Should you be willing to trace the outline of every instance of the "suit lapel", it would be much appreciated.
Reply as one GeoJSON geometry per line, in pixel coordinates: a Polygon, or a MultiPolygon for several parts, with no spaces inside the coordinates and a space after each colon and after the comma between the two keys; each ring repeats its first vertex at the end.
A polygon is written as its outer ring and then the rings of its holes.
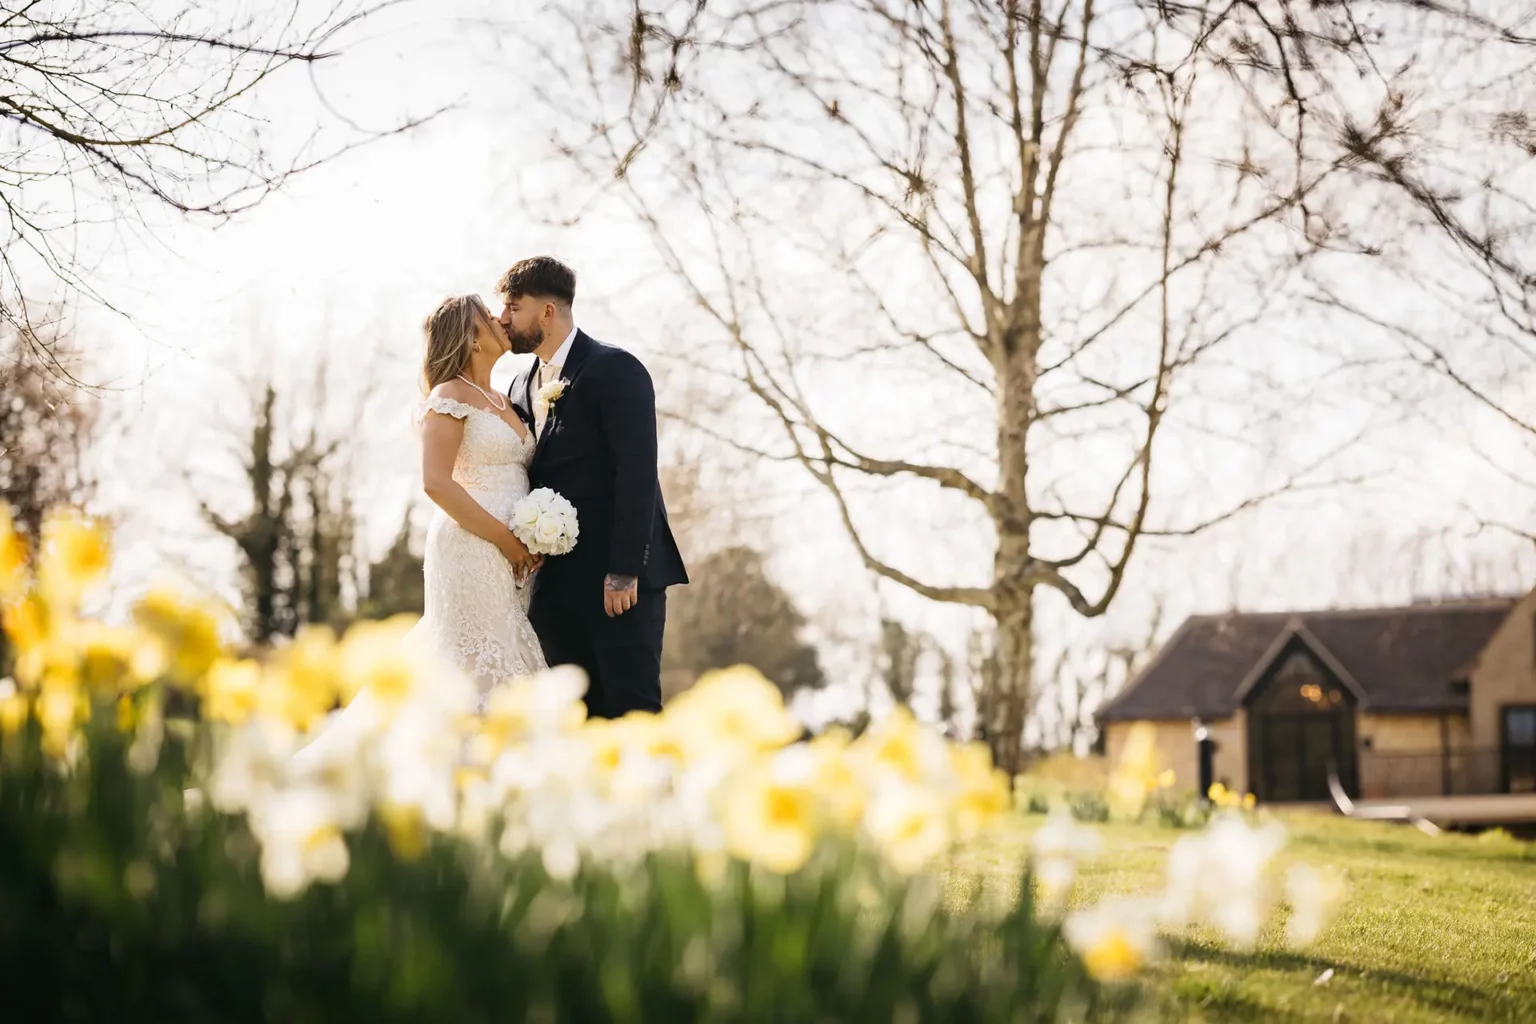
{"type": "MultiPolygon", "coordinates": [[[[543,430],[539,433],[534,460],[538,460],[548,447],[547,439],[552,435],[562,409],[569,398],[577,377],[584,365],[593,341],[582,331],[578,330],[565,363],[561,369],[561,377],[566,383],[566,392],[548,411],[543,430]]],[[[530,370],[530,380],[537,376],[536,370],[530,370]]]]}
{"type": "Polygon", "coordinates": [[[532,383],[536,376],[537,359],[532,367],[527,369],[513,379],[508,392],[508,396],[520,419],[531,433],[535,425],[532,402],[532,383]]]}

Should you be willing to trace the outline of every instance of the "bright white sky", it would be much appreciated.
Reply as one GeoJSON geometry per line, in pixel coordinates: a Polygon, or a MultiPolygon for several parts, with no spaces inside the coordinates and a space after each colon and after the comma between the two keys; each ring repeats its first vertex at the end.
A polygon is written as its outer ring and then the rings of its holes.
{"type": "MultiPolygon", "coordinates": [[[[369,128],[452,103],[457,108],[406,136],[384,140],[308,175],[234,223],[220,227],[168,221],[111,248],[95,283],[126,316],[83,308],[82,334],[122,390],[109,398],[115,421],[106,443],[103,506],[121,519],[122,581],[130,586],[172,570],[233,596],[235,553],[200,522],[195,495],[238,515],[239,481],[225,443],[244,412],[240,374],[309,366],[324,352],[333,369],[325,416],[349,416],[351,394],[377,380],[379,398],[350,432],[361,440],[359,500],[376,550],[388,543],[417,487],[409,408],[415,397],[421,320],[446,294],[476,290],[490,299],[497,275],[514,259],[547,250],[569,259],[582,275],[577,319],[597,336],[633,348],[656,367],[668,355],[690,361],[690,345],[644,236],[626,223],[594,216],[569,229],[551,224],[567,211],[529,205],[559,180],[544,148],[545,130],[519,103],[534,67],[514,65],[485,30],[457,17],[482,5],[459,1],[408,5],[373,24],[364,43],[318,73],[328,102],[369,128]]],[[[1473,530],[1469,505],[1487,517],[1530,525],[1533,500],[1470,454],[1470,443],[1536,478],[1536,458],[1494,417],[1442,396],[1435,406],[1367,439],[1352,462],[1382,475],[1371,486],[1294,497],[1196,540],[1148,544],[1116,609],[1102,622],[1082,624],[1048,601],[1042,632],[1047,647],[1142,636],[1155,603],[1164,605],[1163,632],[1192,611],[1395,601],[1422,594],[1494,589],[1510,591],[1536,584],[1536,563],[1528,544],[1473,530]]],[[[797,499],[804,482],[795,474],[758,473],[749,499],[766,502],[763,543],[774,545],[779,575],[835,635],[867,635],[882,606],[958,645],[969,616],[869,583],[821,501],[797,499]]],[[[948,567],[975,580],[988,571],[985,544],[961,530],[906,532],[899,516],[874,533],[903,565],[948,567]]],[[[1164,464],[1195,493],[1210,479],[1252,474],[1255,466],[1212,463],[1210,453],[1163,451],[1164,464]]],[[[313,92],[297,77],[267,93],[264,108],[285,132],[313,117],[313,92]]],[[[921,389],[877,396],[885,409],[927,400],[921,389]]],[[[829,652],[832,675],[852,670],[856,654],[829,652]]],[[[1312,435],[1328,437],[1334,412],[1320,404],[1312,435]]],[[[1172,493],[1166,506],[1175,518],[1183,499],[1172,493]]]]}

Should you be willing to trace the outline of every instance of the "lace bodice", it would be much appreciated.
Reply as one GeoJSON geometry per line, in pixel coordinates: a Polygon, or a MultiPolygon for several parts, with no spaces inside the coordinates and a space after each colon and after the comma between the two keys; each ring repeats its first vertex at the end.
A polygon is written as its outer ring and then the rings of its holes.
{"type": "MultiPolygon", "coordinates": [[[[545,667],[544,657],[526,614],[532,587],[518,582],[507,559],[495,546],[464,529],[439,508],[428,527],[424,556],[425,612],[420,627],[451,661],[476,680],[482,693],[511,679],[529,676],[545,667]]],[[[464,431],[452,476],[488,513],[509,524],[515,505],[529,493],[528,468],[536,448],[531,435],[526,437],[494,412],[433,393],[421,404],[419,419],[431,411],[464,420],[464,431]]]]}
{"type": "Polygon", "coordinates": [[[453,470],[453,478],[484,507],[501,521],[509,521],[513,507],[528,491],[527,472],[535,447],[531,433],[525,438],[495,412],[463,403],[439,394],[432,394],[422,404],[419,416],[434,412],[465,420],[463,437],[453,470]]]}

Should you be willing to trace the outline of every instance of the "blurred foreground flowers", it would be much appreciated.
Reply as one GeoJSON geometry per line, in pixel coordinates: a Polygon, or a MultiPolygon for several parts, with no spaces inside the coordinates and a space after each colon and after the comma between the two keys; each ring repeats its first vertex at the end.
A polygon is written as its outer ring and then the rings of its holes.
{"type": "Polygon", "coordinates": [[[711,674],[657,715],[585,721],[580,672],[557,670],[497,689],[477,715],[475,688],[417,643],[408,618],[302,633],[280,649],[245,658],[225,648],[223,610],[184,592],[159,588],[135,603],[130,624],[111,626],[83,617],[80,607],[108,570],[110,545],[92,522],[66,513],[50,520],[35,560],[7,522],[0,525],[0,590],[14,678],[0,681],[0,907],[0,942],[21,985],[6,986],[17,1019],[592,1019],[991,1020],[1114,1020],[1132,997],[1100,987],[1027,897],[1000,917],[951,911],[935,901],[929,877],[954,846],[992,829],[1010,813],[1009,785],[980,747],[953,746],[903,712],[856,738],[833,733],[805,741],[774,686],[746,667],[711,674]]]}
{"type": "MultiPolygon", "coordinates": [[[[1106,803],[1112,815],[1135,821],[1151,810],[1163,824],[1183,828],[1203,824],[1200,832],[1181,836],[1170,848],[1161,892],[1108,898],[1095,905],[1065,913],[1063,933],[1096,978],[1110,983],[1132,977],[1162,953],[1162,935],[1177,935],[1193,925],[1213,930],[1224,943],[1241,951],[1256,946],[1264,929],[1287,909],[1283,941],[1292,947],[1310,945],[1322,930],[1344,889],[1338,878],[1305,865],[1293,865],[1281,878],[1276,861],[1286,842],[1286,830],[1280,822],[1255,816],[1253,795],[1239,795],[1217,782],[1203,800],[1171,801],[1164,795],[1177,783],[1171,771],[1160,768],[1153,727],[1140,724],[1131,730],[1120,759],[1106,779],[1106,803]]],[[[1047,913],[1062,914],[1070,904],[1082,864],[1102,852],[1102,836],[1076,821],[1080,800],[1059,802],[1033,836],[1031,856],[1040,905],[1047,913]]]]}
{"type": "MultiPolygon", "coordinates": [[[[1279,835],[1233,814],[1173,847],[1166,893],[1067,912],[1080,861],[1101,849],[1100,837],[1061,814],[1036,833],[1032,886],[1000,916],[945,908],[932,893],[949,851],[1005,823],[1013,810],[1009,784],[981,746],[951,744],[901,710],[856,737],[834,732],[806,740],[772,684],[747,667],[708,674],[659,714],[586,721],[581,672],[561,668],[496,689],[477,714],[474,685],[420,644],[408,618],[356,625],[342,636],[315,628],[256,658],[227,651],[223,611],[182,591],[157,588],[135,604],[130,625],[110,626],[81,616],[81,603],[108,570],[109,545],[89,520],[64,514],[49,520],[35,563],[7,522],[0,524],[0,585],[14,678],[0,681],[0,906],[31,908],[0,916],[0,941],[31,984],[14,1008],[25,1019],[53,1019],[66,999],[94,1008],[84,1018],[183,1015],[235,1020],[259,1005],[264,1019],[656,1019],[1021,1020],[1111,1020],[1135,1000],[1135,986],[1118,986],[1159,955],[1159,933],[1196,921],[1211,923],[1238,945],[1250,944],[1281,895],[1268,880],[1279,835]],[[103,979],[83,993],[71,978],[103,979]]],[[[1291,941],[1308,942],[1323,926],[1337,883],[1299,867],[1284,882],[1291,941]]],[[[1118,787],[1128,797],[1168,788],[1153,756],[1138,748],[1118,787]]]]}

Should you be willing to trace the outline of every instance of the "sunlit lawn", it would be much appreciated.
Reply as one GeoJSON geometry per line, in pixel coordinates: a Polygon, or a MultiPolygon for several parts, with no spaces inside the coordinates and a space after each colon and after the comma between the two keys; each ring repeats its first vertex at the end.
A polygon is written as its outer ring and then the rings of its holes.
{"type": "MultiPolygon", "coordinates": [[[[1434,1021],[1536,1022],[1536,845],[1501,837],[1427,836],[1406,827],[1358,824],[1331,817],[1301,814],[1284,818],[1292,833],[1285,857],[1344,871],[1350,895],[1319,942],[1300,955],[1281,948],[1275,926],[1257,951],[1245,954],[1226,951],[1208,933],[1190,932],[1170,959],[1150,975],[1155,1021],[1346,1021],[1403,1024],[1434,1021]]],[[[1078,899],[1091,900],[1105,894],[1151,892],[1159,886],[1166,849],[1181,833],[1155,826],[1102,826],[1106,851],[1088,866],[1078,899]]],[[[968,853],[953,886],[973,871],[1005,892],[1016,879],[1030,832],[1045,820],[1032,816],[1001,838],[968,853]]]]}

